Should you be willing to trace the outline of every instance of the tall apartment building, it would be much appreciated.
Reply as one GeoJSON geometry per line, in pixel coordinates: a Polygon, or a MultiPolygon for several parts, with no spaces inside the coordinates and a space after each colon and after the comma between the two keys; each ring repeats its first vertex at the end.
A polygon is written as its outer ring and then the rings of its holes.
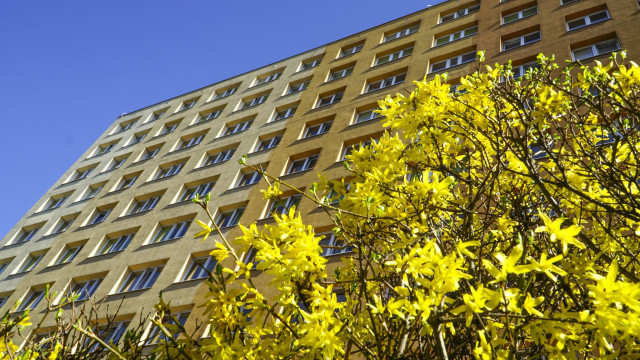
{"type": "MultiPolygon", "coordinates": [[[[516,72],[523,73],[541,52],[555,54],[558,60],[605,61],[611,51],[626,49],[631,60],[640,60],[640,0],[450,0],[294,56],[120,116],[2,239],[0,246],[0,303],[4,311],[21,299],[20,310],[30,309],[34,323],[44,314],[43,290],[47,284],[57,293],[73,291],[80,293],[79,302],[91,295],[107,304],[123,304],[119,314],[122,330],[157,301],[159,291],[188,324],[194,323],[203,310],[196,307],[206,291],[202,284],[206,274],[198,265],[211,269],[215,263],[208,255],[215,242],[192,239],[199,230],[191,221],[207,218],[203,211],[189,200],[195,195],[210,192],[216,221],[229,239],[241,234],[237,222],[269,224],[271,204],[261,198],[265,180],[239,166],[237,160],[245,153],[249,164],[258,165],[301,189],[315,181],[318,172],[324,172],[330,180],[347,175],[341,162],[352,147],[380,136],[382,128],[374,111],[378,101],[389,93],[411,92],[412,81],[448,72],[451,85],[477,69],[476,51],[485,50],[488,64],[512,62],[516,72]]],[[[332,223],[316,205],[291,193],[284,194],[286,208],[296,203],[306,222],[314,225],[317,233],[329,232],[332,223]]],[[[337,263],[342,251],[327,247],[325,255],[337,263]]],[[[331,235],[322,244],[333,245],[331,235]]],[[[53,324],[53,319],[44,322],[44,329],[53,324]]],[[[257,283],[262,275],[255,273],[257,283]]]]}

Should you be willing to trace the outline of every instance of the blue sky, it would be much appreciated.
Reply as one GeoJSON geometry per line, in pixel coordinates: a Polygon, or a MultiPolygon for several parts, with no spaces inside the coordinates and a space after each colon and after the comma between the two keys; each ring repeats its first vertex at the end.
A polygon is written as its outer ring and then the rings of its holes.
{"type": "Polygon", "coordinates": [[[3,169],[0,179],[0,238],[12,227],[120,114],[138,109],[322,45],[368,28],[422,9],[441,0],[397,0],[393,1],[351,0],[295,1],[291,0],[199,1],[152,1],[144,0],[79,1],[22,0],[0,2],[0,102],[1,108],[0,157],[3,169]]]}

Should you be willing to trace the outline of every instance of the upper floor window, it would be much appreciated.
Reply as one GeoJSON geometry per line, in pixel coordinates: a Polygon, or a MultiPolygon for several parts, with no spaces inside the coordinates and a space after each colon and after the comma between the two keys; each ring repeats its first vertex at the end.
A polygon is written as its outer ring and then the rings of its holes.
{"type": "Polygon", "coordinates": [[[216,100],[222,98],[232,95],[237,91],[238,87],[239,86],[235,86],[223,90],[217,91],[215,93],[212,99],[212,100],[216,100]]]}
{"type": "Polygon", "coordinates": [[[434,42],[434,46],[438,46],[442,45],[467,37],[477,34],[479,26],[475,25],[463,30],[462,30],[446,35],[436,38],[434,42]]]}
{"type": "Polygon", "coordinates": [[[245,209],[244,207],[240,207],[229,211],[222,212],[218,217],[216,223],[218,228],[225,228],[235,226],[238,224],[239,220],[243,213],[245,209]]]}
{"type": "Polygon", "coordinates": [[[242,122],[240,122],[234,125],[227,125],[223,132],[222,136],[226,136],[241,132],[249,129],[252,124],[253,120],[254,119],[250,119],[242,122]]]}
{"type": "Polygon", "coordinates": [[[121,167],[126,161],[128,157],[129,156],[120,156],[122,157],[115,158],[110,162],[106,170],[104,171],[112,171],[117,169],[121,167]]]}
{"type": "Polygon", "coordinates": [[[513,38],[507,39],[502,41],[502,51],[506,51],[515,48],[531,43],[541,40],[541,34],[539,30],[534,32],[513,38]]]}
{"type": "Polygon", "coordinates": [[[28,293],[24,298],[17,310],[19,312],[35,309],[39,302],[43,299],[45,291],[44,289],[38,290],[31,289],[28,293]]]}
{"type": "Polygon", "coordinates": [[[307,126],[304,133],[304,138],[312,137],[326,133],[330,130],[333,121],[329,120],[318,124],[310,125],[307,126]]]}
{"type": "MultiPolygon", "coordinates": [[[[168,337],[160,330],[160,328],[154,325],[151,329],[147,337],[145,344],[148,345],[159,344],[163,340],[167,341],[168,337]]],[[[172,316],[166,315],[161,322],[165,325],[175,325],[175,319],[178,323],[182,327],[186,322],[191,312],[187,311],[174,314],[172,316]]],[[[173,339],[177,338],[180,333],[179,330],[173,334],[173,339]]]]}
{"type": "Polygon", "coordinates": [[[477,4],[445,15],[441,15],[440,19],[440,23],[443,23],[451,21],[470,14],[478,11],[480,7],[480,4],[477,4]]]}
{"type": "Polygon", "coordinates": [[[291,161],[286,173],[287,174],[291,174],[312,169],[315,165],[317,161],[319,156],[317,153],[308,157],[291,161]]]}
{"type": "Polygon", "coordinates": [[[339,79],[347,76],[352,74],[354,69],[354,66],[349,66],[349,67],[342,69],[336,70],[330,73],[328,81],[331,81],[339,79]]]}
{"type": "Polygon", "coordinates": [[[217,109],[210,112],[200,115],[195,122],[196,124],[215,119],[219,117],[223,109],[217,109]]]}
{"type": "Polygon", "coordinates": [[[240,187],[254,184],[258,182],[259,182],[262,177],[261,173],[257,171],[250,171],[252,172],[247,172],[241,173],[238,181],[236,187],[240,187]]]}
{"type": "Polygon", "coordinates": [[[502,22],[503,24],[507,24],[527,17],[535,15],[538,13],[538,9],[537,5],[536,5],[525,9],[505,15],[502,18],[502,22]]]}
{"type": "Polygon", "coordinates": [[[398,84],[403,83],[406,77],[406,73],[402,73],[397,75],[391,76],[381,80],[370,82],[367,84],[365,92],[370,92],[378,90],[398,84]]]}
{"type": "MultiPolygon", "coordinates": [[[[131,321],[118,321],[116,322],[112,322],[107,325],[97,326],[97,334],[99,338],[103,340],[107,344],[112,344],[117,345],[120,339],[125,332],[131,321]]],[[[100,344],[97,342],[92,342],[88,339],[85,344],[85,347],[89,346],[89,352],[92,353],[96,352],[99,348],[100,344]]]]}
{"type": "Polygon", "coordinates": [[[162,110],[153,113],[148,121],[148,122],[152,122],[158,120],[163,117],[166,112],[166,110],[162,110]]]}
{"type": "Polygon", "coordinates": [[[256,80],[253,86],[257,86],[263,84],[276,80],[281,77],[282,73],[282,71],[274,73],[265,76],[259,77],[256,80]]]}
{"type": "Polygon", "coordinates": [[[77,294],[78,296],[75,301],[82,301],[87,299],[91,297],[95,292],[101,283],[104,278],[99,278],[82,281],[77,282],[73,282],[70,288],[70,292],[73,294],[77,294]]]}
{"type": "Polygon", "coordinates": [[[596,12],[589,15],[567,21],[567,30],[569,31],[577,29],[597,23],[611,19],[607,10],[602,10],[597,12],[596,12]]]}
{"type": "Polygon", "coordinates": [[[213,273],[215,269],[217,263],[215,259],[211,256],[204,256],[202,257],[198,257],[191,260],[181,280],[184,281],[190,280],[207,278],[209,273],[213,273]]]}
{"type": "Polygon", "coordinates": [[[112,142],[112,143],[100,145],[96,150],[93,156],[97,156],[102,155],[106,153],[111,151],[116,146],[117,142],[112,142]]]}
{"type": "Polygon", "coordinates": [[[618,38],[615,38],[607,40],[583,47],[577,48],[572,50],[572,53],[574,60],[581,60],[589,58],[595,56],[615,51],[621,48],[617,39],[618,38]]]}
{"type": "Polygon", "coordinates": [[[467,53],[460,55],[452,57],[448,59],[437,62],[431,64],[431,73],[441,71],[455,66],[474,61],[476,57],[476,51],[472,51],[467,53]]]}
{"type": "Polygon", "coordinates": [[[239,110],[259,105],[265,102],[268,97],[269,94],[265,94],[263,95],[245,100],[240,104],[239,110]]]}
{"type": "Polygon", "coordinates": [[[295,84],[291,84],[288,89],[287,94],[292,94],[298,92],[300,92],[307,89],[309,85],[310,81],[311,80],[308,80],[301,83],[295,84]]]}
{"type": "Polygon", "coordinates": [[[134,134],[129,143],[128,146],[133,145],[139,143],[146,137],[147,133],[148,132],[144,132],[142,133],[134,134]]]}
{"type": "Polygon", "coordinates": [[[135,125],[136,121],[137,120],[132,120],[134,121],[129,121],[121,123],[119,125],[116,131],[116,133],[126,131],[130,129],[135,125]]]}
{"type": "Polygon", "coordinates": [[[142,155],[140,159],[140,161],[142,161],[150,159],[154,157],[158,154],[161,147],[162,146],[155,146],[157,147],[149,148],[145,149],[145,151],[142,155]]]}
{"type": "Polygon", "coordinates": [[[409,46],[409,47],[396,51],[392,53],[376,57],[375,64],[375,66],[380,65],[408,56],[412,54],[414,48],[413,46],[409,46]]]}
{"type": "MultiPolygon", "coordinates": [[[[11,260],[6,260],[6,259],[1,262],[0,263],[0,274],[4,272],[8,267],[11,262],[11,260]]],[[[0,308],[4,303],[4,301],[0,299],[0,308]]]]}
{"type": "Polygon", "coordinates": [[[80,200],[81,201],[88,200],[95,197],[100,191],[103,187],[105,185],[101,184],[96,184],[88,187],[80,200]]]}
{"type": "Polygon", "coordinates": [[[92,219],[90,220],[89,225],[93,225],[98,224],[104,222],[112,210],[112,208],[102,210],[98,209],[97,208],[92,219]]]}
{"type": "Polygon", "coordinates": [[[376,112],[377,108],[367,110],[363,111],[357,113],[354,119],[354,124],[365,122],[383,117],[384,116],[376,112]]]}
{"type": "Polygon", "coordinates": [[[211,154],[206,157],[202,165],[203,166],[207,166],[219,163],[226,161],[230,159],[234,153],[236,149],[232,148],[211,154]]]}
{"type": "Polygon", "coordinates": [[[93,167],[82,169],[76,170],[76,171],[71,180],[71,181],[75,181],[87,178],[92,172],[95,168],[95,166],[93,167]]]}
{"type": "Polygon", "coordinates": [[[99,255],[117,252],[122,251],[127,247],[131,240],[135,236],[135,232],[111,238],[108,238],[98,252],[99,255]]]}
{"type": "Polygon", "coordinates": [[[198,184],[200,185],[193,186],[186,188],[181,197],[180,196],[180,201],[186,201],[194,199],[197,194],[201,198],[206,196],[212,189],[216,182],[207,182],[209,183],[198,184]]]}
{"type": "Polygon", "coordinates": [[[185,101],[179,109],[178,111],[184,111],[190,109],[194,107],[198,100],[197,98],[195,99],[193,99],[185,101]]]}
{"type": "Polygon", "coordinates": [[[50,198],[43,210],[43,211],[50,210],[61,207],[64,203],[69,197],[69,195],[61,195],[63,196],[58,196],[50,198]]]}
{"type": "Polygon", "coordinates": [[[327,256],[346,253],[353,251],[354,247],[346,245],[343,240],[339,239],[332,233],[319,234],[325,236],[319,243],[323,250],[321,256],[327,256]]]}
{"type": "Polygon", "coordinates": [[[385,35],[382,42],[386,42],[400,38],[414,33],[418,31],[419,27],[419,25],[416,25],[400,30],[385,35]]]}
{"type": "Polygon", "coordinates": [[[561,0],[561,5],[565,5],[579,1],[580,0],[561,0]]]}
{"type": "Polygon", "coordinates": [[[151,242],[152,244],[175,239],[180,238],[185,234],[190,225],[192,221],[190,219],[185,221],[179,222],[164,226],[161,227],[154,237],[151,242]]]}
{"type": "Polygon", "coordinates": [[[521,65],[512,67],[512,78],[516,79],[524,76],[528,70],[533,69],[539,68],[539,64],[534,60],[535,61],[530,61],[521,65]]]}
{"type": "Polygon", "coordinates": [[[32,271],[38,264],[42,259],[44,257],[44,253],[39,253],[41,254],[29,254],[18,271],[17,273],[22,273],[32,271]]]}
{"type": "Polygon", "coordinates": [[[77,255],[83,247],[83,245],[78,245],[80,246],[65,246],[65,247],[61,254],[55,263],[56,265],[68,263],[72,261],[77,255]]]}
{"type": "Polygon", "coordinates": [[[277,110],[273,118],[272,122],[286,119],[287,118],[292,117],[295,113],[297,109],[297,104],[286,108],[280,109],[282,110],[277,110]]]}
{"type": "Polygon", "coordinates": [[[297,194],[275,201],[273,201],[271,205],[267,214],[266,218],[270,218],[277,214],[281,215],[284,213],[288,213],[292,206],[298,206],[302,197],[302,194],[297,194]]]}
{"type": "Polygon", "coordinates": [[[26,242],[34,238],[36,234],[40,229],[40,228],[41,227],[38,226],[27,229],[25,228],[21,229],[21,230],[16,238],[13,242],[13,244],[16,244],[26,242]]]}
{"type": "Polygon", "coordinates": [[[282,138],[282,135],[278,135],[270,138],[261,139],[258,143],[256,147],[255,152],[256,152],[273,148],[277,146],[280,142],[282,138]]]}
{"type": "Polygon", "coordinates": [[[306,61],[303,61],[300,67],[299,71],[302,71],[310,69],[317,66],[321,63],[322,59],[323,58],[318,58],[310,60],[306,61]]]}
{"type": "Polygon", "coordinates": [[[163,135],[168,134],[176,130],[179,124],[179,122],[172,122],[174,123],[169,123],[164,125],[164,126],[158,135],[160,136],[163,135]]]}
{"type": "Polygon", "coordinates": [[[197,145],[201,142],[205,135],[206,134],[200,134],[194,136],[186,137],[182,138],[176,147],[176,151],[197,145]]]}
{"type": "Polygon", "coordinates": [[[161,167],[158,171],[153,179],[154,180],[156,180],[172,176],[178,174],[181,170],[185,164],[183,161],[182,163],[174,164],[169,166],[161,167]]]}
{"type": "Polygon", "coordinates": [[[364,44],[358,44],[356,45],[344,48],[340,51],[339,58],[354,54],[360,52],[362,49],[364,44]]]}
{"type": "Polygon", "coordinates": [[[120,287],[118,293],[138,290],[145,289],[152,287],[159,275],[163,268],[163,266],[157,266],[130,272],[120,287]]]}
{"type": "Polygon", "coordinates": [[[370,139],[357,143],[352,143],[351,145],[347,145],[345,144],[341,159],[342,160],[346,160],[346,156],[350,155],[353,152],[365,147],[371,146],[371,144],[376,142],[376,140],[374,139],[370,139]]]}
{"type": "Polygon", "coordinates": [[[160,199],[161,196],[153,197],[136,201],[131,207],[127,215],[130,215],[144,212],[149,211],[154,209],[160,199]]]}
{"type": "Polygon", "coordinates": [[[61,233],[67,230],[74,221],[76,217],[73,217],[69,218],[60,218],[55,228],[52,232],[51,234],[56,234],[61,233]]]}
{"type": "Polygon", "coordinates": [[[126,189],[132,186],[138,178],[139,174],[136,174],[132,175],[124,176],[119,183],[116,189],[117,190],[121,190],[126,189]]]}
{"type": "Polygon", "coordinates": [[[318,108],[340,102],[344,94],[343,90],[340,92],[336,93],[319,98],[316,108],[318,108]]]}

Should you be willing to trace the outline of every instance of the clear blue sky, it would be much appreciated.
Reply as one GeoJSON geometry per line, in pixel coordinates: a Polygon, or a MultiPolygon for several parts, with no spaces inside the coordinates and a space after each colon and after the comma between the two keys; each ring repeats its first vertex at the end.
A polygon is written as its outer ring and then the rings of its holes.
{"type": "Polygon", "coordinates": [[[424,8],[442,0],[344,0],[300,1],[287,0],[205,1],[124,0],[94,1],[9,0],[0,2],[0,121],[0,158],[3,170],[0,176],[0,238],[9,230],[120,114],[132,111],[305,51],[424,8]]]}

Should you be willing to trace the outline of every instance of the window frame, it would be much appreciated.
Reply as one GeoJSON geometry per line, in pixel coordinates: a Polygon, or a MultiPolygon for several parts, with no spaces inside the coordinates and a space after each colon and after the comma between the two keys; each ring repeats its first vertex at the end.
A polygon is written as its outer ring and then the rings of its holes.
{"type": "Polygon", "coordinates": [[[220,108],[204,114],[201,114],[193,125],[198,124],[213,120],[219,117],[223,110],[224,109],[220,108]]]}
{"type": "Polygon", "coordinates": [[[235,86],[227,88],[221,93],[217,92],[214,92],[214,95],[211,101],[221,99],[232,95],[235,94],[238,89],[239,86],[235,86]]]}
{"type": "Polygon", "coordinates": [[[407,47],[400,50],[395,51],[391,53],[380,56],[376,56],[374,63],[374,66],[378,66],[386,64],[409,56],[413,54],[414,45],[412,45],[407,47]],[[385,58],[384,62],[380,61],[385,58]]]}
{"type": "Polygon", "coordinates": [[[344,90],[322,97],[319,96],[315,109],[331,105],[337,103],[339,103],[342,99],[344,95],[344,90]],[[329,102],[322,103],[327,99],[329,99],[329,102]]]}
{"type": "Polygon", "coordinates": [[[246,172],[241,172],[241,173],[236,184],[235,188],[238,188],[255,184],[259,182],[262,178],[262,174],[261,174],[257,171],[250,171],[246,172]]]}
{"type": "Polygon", "coordinates": [[[34,238],[37,233],[37,232],[42,228],[37,226],[29,229],[30,230],[25,230],[23,227],[18,234],[12,242],[11,245],[16,244],[27,242],[34,238]]]}
{"type": "Polygon", "coordinates": [[[321,62],[323,58],[321,57],[319,58],[318,58],[306,61],[302,61],[299,69],[298,72],[300,72],[311,69],[318,66],[321,62]]]}
{"type": "Polygon", "coordinates": [[[156,281],[164,267],[164,265],[159,265],[157,266],[149,267],[142,269],[133,271],[129,270],[127,275],[122,283],[118,288],[117,293],[125,293],[135,291],[148,289],[152,287],[156,281]]]}
{"type": "Polygon", "coordinates": [[[279,72],[272,73],[265,76],[262,76],[256,77],[256,79],[251,87],[255,87],[261,85],[274,81],[282,77],[283,71],[277,71],[279,72]]]}
{"type": "Polygon", "coordinates": [[[478,26],[477,24],[468,28],[435,38],[434,39],[433,47],[443,46],[443,45],[475,35],[478,33],[478,26]],[[445,38],[445,42],[439,44],[438,41],[445,38]],[[475,29],[475,32],[469,33],[468,32],[473,29],[475,29]],[[455,36],[458,35],[458,37],[455,36]]]}
{"type": "Polygon", "coordinates": [[[17,312],[22,312],[35,309],[39,303],[43,298],[45,293],[45,289],[41,289],[37,290],[31,288],[25,296],[16,311],[17,312]]]}
{"type": "MultiPolygon", "coordinates": [[[[167,341],[167,337],[164,333],[160,331],[159,327],[153,324],[152,324],[147,335],[146,334],[144,345],[155,345],[160,344],[161,341],[167,341]]],[[[184,326],[190,315],[192,311],[188,310],[177,313],[172,313],[171,316],[168,314],[162,319],[162,323],[166,325],[170,324],[175,325],[174,318],[177,319],[180,326],[184,326]]],[[[177,332],[172,335],[174,339],[179,336],[180,332],[177,332]]]]}
{"type": "Polygon", "coordinates": [[[232,227],[237,225],[244,212],[246,207],[242,206],[234,209],[222,212],[216,217],[216,225],[219,229],[223,229],[232,227]]]}
{"type": "Polygon", "coordinates": [[[341,48],[338,58],[341,58],[358,53],[358,52],[362,51],[364,44],[365,43],[361,43],[350,47],[345,49],[341,48]]]}
{"type": "Polygon", "coordinates": [[[274,122],[284,120],[295,115],[296,110],[297,111],[298,106],[297,104],[290,107],[280,110],[276,110],[274,116],[270,122],[274,122]]]}
{"type": "Polygon", "coordinates": [[[116,189],[116,191],[118,191],[130,188],[135,182],[138,178],[139,174],[138,175],[128,176],[123,176],[116,189]]]}
{"type": "Polygon", "coordinates": [[[203,167],[210,166],[224,162],[230,160],[231,158],[234,154],[237,149],[238,148],[232,148],[230,149],[222,150],[211,154],[207,154],[207,156],[203,162],[204,163],[200,166],[203,167]],[[214,156],[216,157],[214,161],[210,161],[214,156]]]}
{"type": "Polygon", "coordinates": [[[384,117],[384,115],[375,112],[375,111],[380,109],[376,107],[377,108],[373,108],[359,112],[357,112],[354,118],[353,124],[358,124],[363,123],[377,119],[384,117]],[[361,119],[361,116],[368,113],[369,113],[369,117],[365,119],[361,119]]]}
{"type": "Polygon", "coordinates": [[[353,65],[346,68],[330,72],[327,82],[338,80],[348,76],[352,74],[355,67],[355,65],[353,65]],[[339,74],[340,72],[342,75],[334,77],[335,74],[339,74]]]}
{"type": "Polygon", "coordinates": [[[404,73],[396,74],[374,82],[367,81],[367,84],[365,88],[365,93],[369,93],[384,89],[392,86],[400,84],[405,82],[407,73],[405,71],[404,73]],[[372,88],[375,85],[379,87],[372,88]]]}
{"type": "Polygon", "coordinates": [[[73,301],[84,301],[88,299],[93,295],[104,279],[104,277],[100,277],[78,282],[73,281],[69,288],[69,294],[78,294],[78,297],[73,301]],[[80,289],[75,290],[77,287],[80,289]]]}
{"type": "Polygon", "coordinates": [[[149,211],[153,210],[157,205],[159,201],[162,196],[158,195],[159,196],[152,197],[137,201],[134,199],[135,202],[132,204],[129,210],[126,215],[126,216],[143,213],[149,211]]]}
{"type": "Polygon", "coordinates": [[[613,52],[621,49],[620,43],[617,37],[613,38],[602,41],[578,48],[571,50],[573,61],[579,61],[587,59],[601,55],[613,52]],[[612,43],[615,42],[616,48],[612,50],[600,52],[598,49],[598,45],[603,45],[603,44],[607,45],[607,43],[612,43]],[[591,49],[591,55],[589,56],[577,58],[575,53],[586,49],[591,49]]]}
{"type": "Polygon", "coordinates": [[[303,135],[303,138],[308,138],[322,135],[330,131],[330,130],[332,126],[333,120],[328,120],[321,123],[306,126],[305,131],[303,135]],[[311,129],[318,127],[318,131],[314,133],[311,133],[311,129]]]}
{"type": "Polygon", "coordinates": [[[417,24],[412,26],[404,28],[398,31],[395,31],[383,36],[381,43],[385,43],[401,38],[408,36],[415,33],[419,31],[420,25],[421,24],[417,24]]]}
{"type": "Polygon", "coordinates": [[[51,197],[45,206],[42,211],[47,211],[55,209],[60,208],[64,203],[70,196],[70,194],[66,194],[68,195],[63,195],[56,197],[55,196],[51,197]]]}
{"type": "Polygon", "coordinates": [[[204,183],[186,188],[182,193],[178,202],[189,201],[195,198],[195,194],[197,194],[201,197],[206,196],[212,190],[216,183],[216,181],[209,181],[211,182],[204,183]]]}
{"type": "Polygon", "coordinates": [[[260,139],[256,145],[254,152],[258,152],[274,148],[278,146],[281,140],[283,135],[281,133],[280,135],[276,135],[268,138],[260,139]]]}
{"type": "Polygon", "coordinates": [[[179,174],[186,163],[186,160],[185,162],[177,163],[167,166],[163,167],[159,167],[152,180],[154,181],[170,177],[179,174]]]}
{"type": "Polygon", "coordinates": [[[536,30],[536,31],[511,38],[501,40],[501,46],[502,52],[508,51],[514,49],[533,43],[537,42],[541,40],[541,30],[536,30]],[[537,38],[527,41],[526,38],[537,34],[537,38]],[[511,43],[515,44],[516,39],[519,45],[511,46],[510,42],[511,43]],[[510,45],[511,47],[506,48],[510,45]]]}
{"type": "Polygon", "coordinates": [[[114,208],[111,208],[103,210],[96,209],[96,211],[92,217],[92,219],[90,220],[88,225],[94,225],[99,224],[105,221],[110,214],[113,209],[114,208]]]}
{"type": "Polygon", "coordinates": [[[97,253],[97,255],[103,255],[117,252],[124,251],[130,243],[133,238],[136,234],[136,232],[124,234],[116,238],[107,238],[97,253]]]}
{"type": "Polygon", "coordinates": [[[285,175],[289,175],[306,171],[313,169],[317,163],[319,157],[318,153],[306,157],[298,159],[291,159],[287,167],[287,171],[285,175]]]}
{"type": "Polygon", "coordinates": [[[63,248],[63,250],[58,257],[55,262],[54,265],[58,265],[67,264],[74,260],[77,255],[82,249],[84,245],[78,245],[70,247],[68,245],[63,248]]]}
{"type": "Polygon", "coordinates": [[[430,64],[430,74],[439,72],[457,66],[472,62],[476,60],[476,53],[477,55],[476,49],[472,51],[468,52],[452,57],[430,64]],[[434,66],[445,62],[445,67],[440,69],[434,70],[434,66]],[[474,56],[468,60],[465,60],[465,56],[470,56],[470,55],[474,56]],[[456,63],[452,65],[451,61],[456,58],[456,63]]]}
{"type": "Polygon", "coordinates": [[[65,219],[61,217],[56,225],[54,231],[50,234],[59,234],[67,230],[72,225],[76,218],[77,217],[75,217],[71,219],[65,219]]]}
{"type": "Polygon", "coordinates": [[[611,19],[608,9],[603,9],[594,12],[590,14],[580,17],[565,21],[566,23],[567,31],[573,31],[599,23],[606,21],[611,19]],[[591,16],[597,15],[603,13],[607,16],[607,17],[596,21],[595,22],[591,20],[591,16]],[[580,20],[584,20],[584,25],[579,26],[572,28],[570,27],[570,23],[580,20]]]}
{"type": "Polygon", "coordinates": [[[480,5],[479,3],[447,14],[443,15],[445,16],[440,15],[440,20],[439,18],[438,24],[442,24],[448,22],[453,21],[462,17],[467,16],[480,10],[480,5]],[[451,16],[451,18],[447,17],[451,16]]]}
{"type": "Polygon", "coordinates": [[[16,273],[24,273],[32,271],[39,263],[42,259],[44,257],[45,253],[35,254],[28,254],[27,256],[16,273]]]}
{"type": "Polygon", "coordinates": [[[327,232],[325,233],[317,234],[326,236],[317,244],[321,246],[322,250],[321,256],[324,257],[335,255],[339,255],[348,253],[353,252],[354,246],[344,244],[344,240],[337,239],[337,238],[333,232],[327,232]],[[342,247],[344,249],[339,249],[338,247],[342,247]]]}
{"type": "Polygon", "coordinates": [[[277,200],[272,200],[270,204],[265,217],[266,219],[273,218],[275,214],[281,215],[286,210],[287,214],[289,212],[292,206],[298,206],[302,198],[302,194],[296,194],[277,200]]]}
{"type": "Polygon", "coordinates": [[[306,80],[306,81],[292,85],[290,84],[288,89],[285,95],[289,95],[301,92],[307,89],[309,85],[311,80],[306,80]]]}
{"type": "Polygon", "coordinates": [[[156,232],[149,244],[155,244],[177,239],[181,238],[185,235],[189,228],[192,222],[192,219],[176,222],[166,225],[160,225],[160,228],[156,232]]]}
{"type": "Polygon", "coordinates": [[[174,151],[177,151],[192,147],[197,145],[201,143],[203,139],[206,134],[201,134],[197,135],[180,139],[180,141],[176,147],[174,151]]]}
{"type": "Polygon", "coordinates": [[[502,24],[503,25],[509,24],[529,17],[539,14],[539,9],[537,4],[518,11],[508,13],[508,14],[501,16],[502,24]],[[516,17],[507,21],[506,18],[511,17],[514,15],[516,15],[516,17]],[[531,11],[535,8],[535,12],[529,13],[526,12],[531,11]]]}
{"type": "Polygon", "coordinates": [[[248,120],[240,122],[230,126],[227,125],[223,128],[222,137],[233,135],[247,130],[250,129],[254,119],[253,118],[248,120]]]}
{"type": "Polygon", "coordinates": [[[191,255],[190,260],[184,272],[181,277],[181,282],[203,279],[208,278],[207,272],[214,273],[217,264],[217,260],[213,256],[209,255],[195,257],[191,255]],[[200,260],[204,260],[204,263],[198,262],[200,260]]]}

